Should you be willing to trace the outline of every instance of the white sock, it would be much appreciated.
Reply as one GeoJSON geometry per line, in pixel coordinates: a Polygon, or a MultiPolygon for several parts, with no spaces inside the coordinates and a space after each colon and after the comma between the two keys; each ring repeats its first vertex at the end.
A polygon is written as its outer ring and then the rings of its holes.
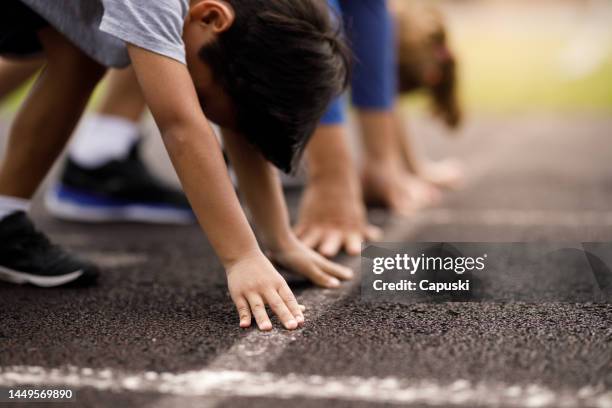
{"type": "Polygon", "coordinates": [[[120,117],[97,114],[90,114],[84,117],[76,131],[73,139],[69,147],[69,157],[80,166],[86,168],[94,168],[102,166],[110,161],[115,159],[119,160],[124,159],[128,156],[134,144],[138,141],[140,133],[138,124],[120,117]]]}
{"type": "Polygon", "coordinates": [[[27,200],[8,196],[0,195],[0,220],[1,220],[12,214],[16,212],[22,211],[26,212],[29,211],[30,205],[30,200],[27,200]]]}

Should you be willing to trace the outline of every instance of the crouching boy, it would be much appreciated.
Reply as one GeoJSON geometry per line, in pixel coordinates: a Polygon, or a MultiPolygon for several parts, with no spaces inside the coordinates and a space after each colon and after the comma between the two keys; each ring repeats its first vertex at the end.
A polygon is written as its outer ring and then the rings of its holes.
{"type": "Polygon", "coordinates": [[[8,281],[50,287],[77,281],[92,282],[97,275],[96,267],[63,251],[35,229],[26,212],[31,198],[66,143],[106,67],[122,67],[131,62],[148,105],[161,132],[166,147],[199,222],[227,272],[229,291],[239,313],[241,327],[249,327],[253,316],[262,331],[273,328],[264,306],[269,305],[287,329],[295,329],[304,322],[303,313],[288,285],[262,251],[235,194],[218,143],[208,120],[222,127],[225,144],[240,181],[240,188],[272,261],[325,287],[337,287],[340,280],[352,278],[352,272],[319,256],[301,244],[290,229],[285,201],[270,162],[286,172],[292,169],[331,99],[340,93],[347,82],[348,58],[343,41],[324,0],[66,0],[59,3],[43,0],[4,0],[0,6],[0,54],[19,57],[43,53],[47,64],[15,119],[0,170],[0,277],[8,281]]]}

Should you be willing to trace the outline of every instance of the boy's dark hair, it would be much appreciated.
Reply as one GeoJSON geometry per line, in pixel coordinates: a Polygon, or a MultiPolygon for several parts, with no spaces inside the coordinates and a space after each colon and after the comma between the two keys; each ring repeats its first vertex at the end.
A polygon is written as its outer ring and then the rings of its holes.
{"type": "Polygon", "coordinates": [[[334,19],[325,0],[226,0],[235,9],[235,21],[231,28],[221,34],[215,42],[202,48],[199,55],[211,68],[214,76],[233,101],[238,128],[252,144],[271,162],[285,172],[291,172],[304,150],[319,120],[335,96],[339,95],[348,83],[350,55],[343,38],[340,23],[334,19]]]}

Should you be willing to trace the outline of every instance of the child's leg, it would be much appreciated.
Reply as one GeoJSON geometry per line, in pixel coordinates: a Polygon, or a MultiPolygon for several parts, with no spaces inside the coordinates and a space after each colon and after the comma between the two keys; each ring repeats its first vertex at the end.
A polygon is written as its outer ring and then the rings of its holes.
{"type": "Polygon", "coordinates": [[[178,189],[165,183],[148,170],[140,155],[141,135],[140,120],[145,110],[146,105],[132,68],[111,71],[105,83],[105,92],[99,109],[85,116],[76,131],[68,151],[68,158],[58,181],[45,194],[45,203],[48,211],[59,218],[82,222],[121,221],[135,221],[153,223],[194,223],[195,219],[185,195],[178,189]]]}
{"type": "Polygon", "coordinates": [[[98,269],[93,265],[74,257],[51,244],[48,238],[36,230],[26,213],[29,200],[61,151],[86,105],[91,93],[106,70],[87,57],[51,28],[40,30],[40,39],[45,51],[48,63],[21,109],[10,132],[8,148],[0,170],[0,280],[21,284],[26,283],[44,287],[53,287],[71,283],[92,284],[98,276],[98,269]]]}
{"type": "Polygon", "coordinates": [[[43,66],[44,62],[42,59],[11,60],[3,58],[0,58],[0,102],[10,94],[21,86],[29,79],[43,66]]]}
{"type": "Polygon", "coordinates": [[[120,70],[111,70],[106,81],[107,86],[104,97],[97,111],[101,115],[120,117],[133,122],[139,122],[146,108],[146,104],[134,72],[132,68],[130,67],[120,70]]]}
{"type": "Polygon", "coordinates": [[[45,50],[47,64],[20,110],[11,129],[8,146],[0,171],[0,195],[29,199],[34,193],[65,145],[85,107],[94,88],[104,73],[105,69],[87,57],[71,44],[61,35],[51,28],[46,28],[40,31],[40,38],[45,50]]]}
{"type": "Polygon", "coordinates": [[[111,70],[104,82],[104,92],[99,108],[94,112],[87,113],[78,127],[70,144],[68,157],[81,167],[88,169],[93,169],[101,167],[114,160],[124,160],[128,157],[134,146],[140,139],[140,121],[145,109],[145,103],[132,67],[121,70],[111,70]]]}

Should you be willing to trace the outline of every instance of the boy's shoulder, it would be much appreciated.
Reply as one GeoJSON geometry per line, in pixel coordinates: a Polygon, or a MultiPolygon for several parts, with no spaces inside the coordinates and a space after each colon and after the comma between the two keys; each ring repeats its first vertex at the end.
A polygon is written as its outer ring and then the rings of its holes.
{"type": "Polygon", "coordinates": [[[104,11],[100,26],[101,30],[123,41],[164,56],[169,57],[185,64],[185,52],[183,40],[183,25],[189,9],[189,0],[102,0],[104,11]]]}
{"type": "Polygon", "coordinates": [[[130,64],[125,43],[129,43],[153,52],[185,63],[185,54],[182,33],[185,18],[189,8],[189,0],[63,0],[60,6],[55,2],[47,0],[20,0],[60,32],[85,53],[103,65],[110,67],[122,67],[130,64]]]}

